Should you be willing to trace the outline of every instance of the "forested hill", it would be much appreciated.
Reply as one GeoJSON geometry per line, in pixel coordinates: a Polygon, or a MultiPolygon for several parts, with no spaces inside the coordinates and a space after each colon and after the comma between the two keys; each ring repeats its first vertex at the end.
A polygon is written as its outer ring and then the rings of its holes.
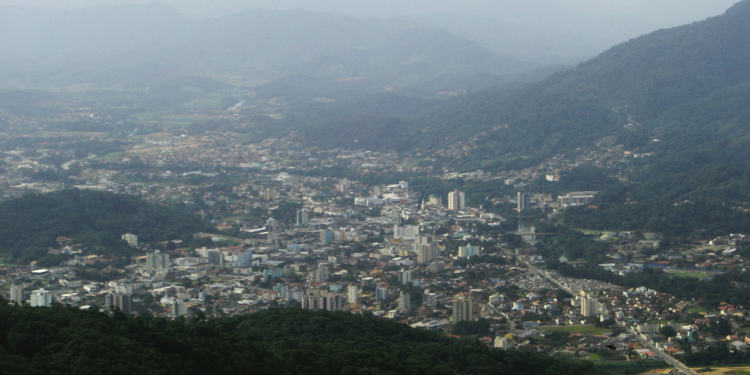
{"type": "Polygon", "coordinates": [[[178,239],[198,231],[207,229],[207,225],[198,218],[181,209],[151,204],[137,197],[104,192],[71,189],[45,194],[31,194],[0,203],[0,256],[23,262],[36,259],[46,254],[50,247],[58,247],[57,238],[61,236],[69,237],[83,244],[93,251],[99,253],[111,254],[128,250],[127,246],[121,239],[121,234],[130,233],[137,234],[140,242],[162,241],[178,239]]]}
{"type": "Polygon", "coordinates": [[[436,333],[414,329],[406,325],[372,317],[342,313],[314,312],[298,309],[277,309],[238,317],[186,323],[184,319],[172,321],[161,318],[127,316],[118,312],[110,317],[93,309],[86,311],[62,307],[44,308],[10,307],[5,300],[0,302],[0,372],[10,374],[36,374],[45,373],[68,374],[265,374],[272,375],[295,374],[418,374],[569,375],[588,375],[601,374],[591,363],[555,360],[549,357],[521,352],[490,349],[475,341],[449,339],[436,333]]]}
{"type": "MultiPolygon", "coordinates": [[[[734,122],[746,121],[750,83],[750,1],[744,0],[732,7],[723,15],[680,27],[655,32],[626,42],[573,69],[558,73],[538,84],[511,91],[490,89],[450,101],[440,107],[415,116],[395,116],[393,123],[398,129],[390,132],[393,142],[380,139],[374,144],[375,148],[399,144],[401,149],[434,150],[449,146],[458,141],[468,142],[476,151],[458,165],[466,169],[502,169],[514,158],[538,160],[560,152],[582,146],[591,146],[604,136],[614,135],[621,139],[629,139],[628,148],[647,146],[650,140],[658,138],[667,144],[676,138],[680,145],[697,140],[689,133],[708,132],[745,136],[747,126],[735,126],[734,122]],[[622,127],[630,123],[637,125],[636,129],[626,130],[622,127]]],[[[355,146],[349,134],[337,139],[334,132],[327,132],[326,144],[347,147],[367,147],[360,138],[355,146]]],[[[346,119],[352,127],[357,128],[358,116],[346,119]]],[[[333,128],[345,121],[339,118],[332,122],[333,128]]],[[[315,140],[315,133],[308,128],[305,133],[315,140]]],[[[364,117],[366,126],[372,126],[368,117],[364,117]]],[[[325,131],[326,123],[320,123],[321,131],[325,131]]]]}

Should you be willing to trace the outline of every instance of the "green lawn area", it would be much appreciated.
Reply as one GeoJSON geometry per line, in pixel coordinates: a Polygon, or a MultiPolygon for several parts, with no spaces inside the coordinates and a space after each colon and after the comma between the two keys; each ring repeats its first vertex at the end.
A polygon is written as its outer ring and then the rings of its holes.
{"type": "Polygon", "coordinates": [[[692,308],[687,308],[688,312],[693,313],[708,313],[708,309],[704,308],[694,307],[692,308]]]}
{"type": "Polygon", "coordinates": [[[185,103],[181,104],[181,107],[188,110],[213,110],[226,109],[222,107],[222,102],[220,99],[204,98],[199,99],[195,99],[185,103]]]}
{"type": "Polygon", "coordinates": [[[683,277],[701,279],[705,278],[711,275],[709,273],[697,271],[678,271],[680,272],[675,272],[670,274],[670,277],[683,277]]]}
{"type": "Polygon", "coordinates": [[[578,333],[583,335],[596,336],[602,336],[607,333],[611,332],[612,330],[608,328],[601,328],[593,326],[549,326],[547,327],[540,327],[540,330],[547,331],[558,331],[567,332],[571,334],[578,333]]]}
{"type": "Polygon", "coordinates": [[[599,355],[595,354],[592,354],[589,356],[589,360],[592,361],[601,361],[601,357],[599,355]]]}
{"type": "Polygon", "coordinates": [[[595,363],[596,367],[605,371],[610,374],[615,375],[640,374],[646,373],[653,370],[662,369],[667,369],[672,368],[671,366],[662,361],[653,361],[636,360],[634,361],[600,362],[595,363]]]}
{"type": "Polygon", "coordinates": [[[108,160],[118,158],[123,156],[124,154],[124,152],[113,152],[103,156],[95,159],[100,160],[108,160]]]}

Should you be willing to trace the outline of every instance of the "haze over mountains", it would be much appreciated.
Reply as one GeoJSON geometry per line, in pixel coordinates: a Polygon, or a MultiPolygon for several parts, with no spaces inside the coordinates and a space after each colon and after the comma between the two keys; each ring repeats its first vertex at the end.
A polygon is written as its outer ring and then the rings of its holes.
{"type": "MultiPolygon", "coordinates": [[[[192,19],[215,18],[255,9],[283,10],[302,9],[319,12],[334,12],[359,17],[400,17],[406,16],[426,26],[446,29],[459,36],[468,38],[496,52],[505,53],[524,59],[569,64],[585,60],[616,44],[660,28],[677,26],[719,14],[733,4],[734,0],[664,0],[654,1],[636,0],[624,2],[589,0],[562,0],[504,1],[470,0],[457,2],[448,0],[407,2],[388,0],[367,1],[357,0],[251,0],[242,2],[227,0],[207,2],[196,0],[163,0],[162,3],[172,5],[192,19]]],[[[123,0],[67,0],[63,2],[55,0],[1,0],[0,4],[32,6],[43,8],[81,8],[97,4],[118,4],[123,0]]],[[[152,3],[148,0],[128,0],[129,3],[152,3]]]]}
{"type": "Polygon", "coordinates": [[[489,51],[473,42],[439,29],[419,27],[415,22],[370,18],[359,19],[338,14],[301,11],[250,11],[216,19],[190,20],[169,6],[151,5],[98,6],[79,10],[40,10],[29,8],[6,8],[0,28],[0,52],[5,80],[11,83],[45,85],[64,85],[76,83],[99,83],[96,76],[176,74],[195,75],[228,75],[264,79],[295,75],[305,75],[329,79],[364,76],[387,84],[406,85],[436,78],[481,73],[512,76],[538,66],[489,51]]]}

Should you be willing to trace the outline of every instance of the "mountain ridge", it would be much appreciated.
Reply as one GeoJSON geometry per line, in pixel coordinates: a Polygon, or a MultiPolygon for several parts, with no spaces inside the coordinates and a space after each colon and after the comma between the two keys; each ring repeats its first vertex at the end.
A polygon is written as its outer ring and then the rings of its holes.
{"type": "Polygon", "coordinates": [[[69,71],[71,83],[87,83],[85,76],[78,78],[75,72],[106,71],[111,68],[128,69],[137,73],[140,66],[154,65],[165,71],[191,75],[231,74],[244,76],[277,78],[288,74],[299,74],[297,67],[305,68],[311,76],[329,78],[338,77],[342,74],[368,75],[395,84],[410,84],[416,81],[433,79],[449,73],[474,74],[481,73],[514,74],[538,67],[493,52],[473,42],[444,31],[435,32],[405,21],[382,18],[357,18],[335,13],[319,13],[299,10],[285,11],[254,10],[215,19],[190,20],[173,8],[161,5],[126,5],[122,6],[99,6],[73,11],[36,10],[32,8],[10,8],[0,25],[0,65],[3,69],[6,82],[23,84],[34,78],[43,85],[44,80],[34,76],[56,71],[69,71]],[[344,59],[349,65],[316,65],[315,61],[327,56],[344,59]],[[466,55],[483,57],[481,64],[473,64],[474,60],[458,57],[466,55]],[[423,76],[414,75],[416,68],[423,69],[423,76]],[[416,45],[421,47],[421,51],[414,51],[416,45]]]}

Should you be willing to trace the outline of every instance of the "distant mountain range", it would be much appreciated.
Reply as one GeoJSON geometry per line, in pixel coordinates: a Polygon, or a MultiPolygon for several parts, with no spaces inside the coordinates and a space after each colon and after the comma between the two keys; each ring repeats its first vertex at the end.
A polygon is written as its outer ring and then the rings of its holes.
{"type": "MultiPolygon", "coordinates": [[[[403,139],[405,135],[412,134],[416,138],[409,140],[413,148],[427,149],[439,147],[486,132],[479,145],[491,144],[492,155],[517,155],[543,157],[587,144],[608,135],[621,135],[626,124],[635,123],[634,131],[662,141],[660,146],[666,144],[681,131],[710,132],[704,143],[721,136],[732,137],[732,143],[740,143],[747,129],[746,123],[747,103],[740,99],[745,97],[750,83],[750,1],[745,0],[735,5],[723,15],[689,25],[655,32],[619,45],[573,69],[557,73],[540,83],[514,89],[488,89],[452,100],[408,119],[409,126],[393,136],[403,139]]],[[[630,146],[647,146],[643,141],[630,146]]],[[[341,142],[338,146],[353,146],[341,142]]]]}
{"type": "MultiPolygon", "coordinates": [[[[529,167],[555,155],[561,155],[576,149],[596,150],[600,141],[622,145],[637,154],[652,155],[632,162],[626,171],[614,169],[608,173],[622,175],[630,182],[612,187],[614,192],[601,195],[597,211],[567,218],[581,227],[599,226],[604,229],[649,229],[684,234],[710,224],[713,233],[750,230],[750,217],[720,214],[750,208],[750,193],[746,187],[750,180],[750,0],[744,0],[731,7],[725,14],[685,26],[655,32],[621,44],[572,69],[557,73],[539,83],[525,86],[486,89],[432,106],[415,105],[409,113],[402,111],[407,99],[398,106],[400,113],[360,105],[361,113],[338,111],[300,129],[297,133],[311,141],[327,147],[391,149],[432,155],[438,159],[435,165],[452,169],[496,171],[529,167]],[[674,208],[685,202],[702,201],[700,217],[710,221],[668,227],[666,217],[693,218],[674,208]],[[445,151],[458,146],[458,153],[445,151]]],[[[336,108],[322,103],[320,108],[336,108]]]]}
{"type": "Polygon", "coordinates": [[[250,11],[216,19],[190,20],[171,7],[153,4],[138,5],[97,6],[80,10],[42,10],[20,7],[3,7],[0,34],[0,83],[42,86],[80,84],[111,85],[119,76],[121,82],[113,83],[137,85],[159,75],[228,75],[267,79],[296,75],[329,79],[366,77],[383,85],[409,85],[438,78],[477,74],[514,75],[539,66],[495,53],[473,42],[440,29],[426,28],[415,22],[381,18],[356,18],[333,13],[318,13],[303,11],[250,11]]]}

